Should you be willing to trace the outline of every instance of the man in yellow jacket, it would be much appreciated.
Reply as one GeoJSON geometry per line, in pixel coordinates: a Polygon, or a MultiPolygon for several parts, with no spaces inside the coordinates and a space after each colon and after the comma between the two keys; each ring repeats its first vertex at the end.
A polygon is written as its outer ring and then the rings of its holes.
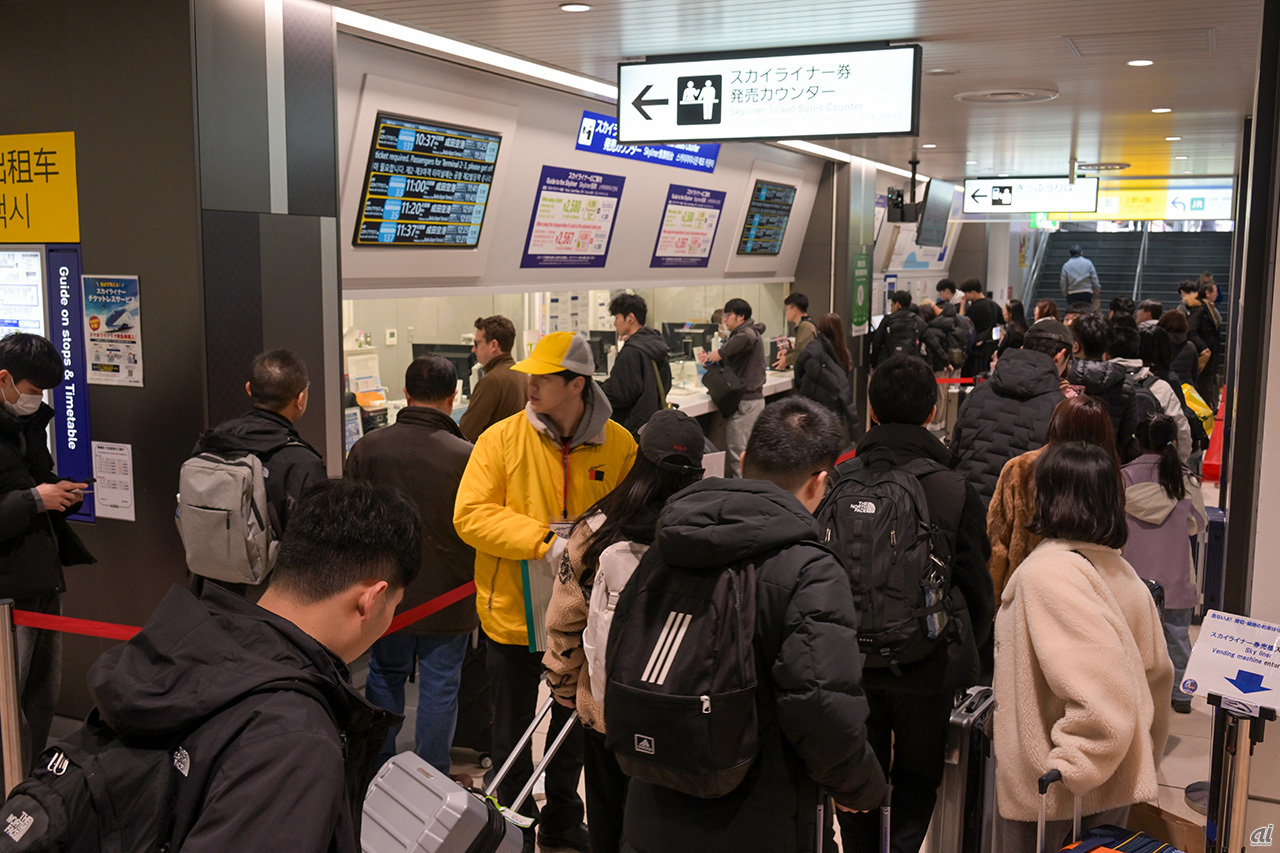
{"type": "MultiPolygon", "coordinates": [[[[542,672],[542,641],[532,623],[541,625],[544,613],[536,613],[525,591],[538,588],[537,573],[558,570],[571,523],[624,479],[634,459],[636,443],[626,429],[610,419],[611,405],[593,380],[594,362],[587,342],[569,332],[556,332],[542,338],[529,356],[511,369],[528,374],[528,402],[524,411],[496,423],[479,437],[461,481],[453,519],[461,540],[476,549],[477,608],[486,643],[486,662],[494,711],[491,748],[495,766],[502,766],[534,715],[542,672]]],[[[582,736],[577,729],[549,766],[538,834],[541,846],[586,850],[583,804],[576,791],[582,767],[582,736]]],[[[501,802],[511,803],[532,772],[531,752],[527,747],[497,793],[501,802]]],[[[552,731],[558,731],[571,712],[558,704],[552,712],[552,731]]],[[[532,817],[539,812],[531,797],[521,810],[532,817]]],[[[532,834],[526,836],[525,851],[533,853],[532,834]]]]}

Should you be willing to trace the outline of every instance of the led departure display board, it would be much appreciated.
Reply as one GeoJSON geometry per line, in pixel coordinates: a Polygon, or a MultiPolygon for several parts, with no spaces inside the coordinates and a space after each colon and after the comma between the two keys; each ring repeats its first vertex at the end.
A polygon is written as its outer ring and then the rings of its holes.
{"type": "Polygon", "coordinates": [[[381,112],[377,114],[375,127],[353,242],[354,246],[474,247],[478,244],[501,141],[499,135],[478,130],[432,123],[381,112]]]}
{"type": "Polygon", "coordinates": [[[738,255],[776,255],[780,253],[796,191],[794,186],[757,180],[754,186],[737,250],[738,255]]]}

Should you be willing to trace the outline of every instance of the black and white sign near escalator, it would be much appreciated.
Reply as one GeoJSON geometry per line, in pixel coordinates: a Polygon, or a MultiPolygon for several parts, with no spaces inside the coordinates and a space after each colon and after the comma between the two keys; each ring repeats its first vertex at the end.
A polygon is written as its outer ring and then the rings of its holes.
{"type": "Polygon", "coordinates": [[[920,46],[875,43],[833,45],[671,57],[653,57],[641,62],[619,63],[618,142],[627,143],[911,135],[918,133],[921,53],[920,46]]]}
{"type": "Polygon", "coordinates": [[[487,131],[441,124],[378,112],[353,240],[354,246],[396,246],[472,248],[478,245],[502,137],[487,131]]]}

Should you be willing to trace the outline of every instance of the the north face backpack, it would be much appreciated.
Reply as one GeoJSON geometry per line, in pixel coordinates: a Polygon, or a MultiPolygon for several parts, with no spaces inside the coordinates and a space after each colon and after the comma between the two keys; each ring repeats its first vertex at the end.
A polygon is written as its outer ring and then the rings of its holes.
{"type": "Polygon", "coordinates": [[[920,356],[922,352],[918,319],[914,314],[907,313],[886,318],[889,325],[885,358],[902,354],[920,356]]]}
{"type": "Polygon", "coordinates": [[[896,467],[887,458],[871,459],[861,456],[839,466],[837,482],[814,514],[824,532],[822,541],[834,550],[849,571],[859,615],[859,649],[866,655],[865,667],[898,670],[898,666],[926,659],[951,637],[950,593],[953,556],[945,533],[931,523],[928,504],[919,478],[946,469],[933,460],[917,459],[896,467]]]}
{"type": "Polygon", "coordinates": [[[605,714],[607,744],[628,776],[705,799],[721,796],[735,789],[745,777],[759,749],[756,664],[753,646],[756,603],[755,565],[746,563],[696,570],[668,566],[655,548],[650,548],[619,598],[608,639],[605,714]]]}
{"type": "MultiPolygon", "coordinates": [[[[181,467],[176,522],[185,550],[188,567],[193,574],[225,582],[255,585],[261,584],[274,566],[280,533],[279,520],[275,518],[266,494],[266,469],[261,459],[252,452],[208,448],[202,439],[203,450],[187,460],[181,467]]],[[[290,438],[275,450],[292,445],[307,446],[290,438]]]]}
{"type": "MultiPolygon", "coordinates": [[[[162,853],[169,850],[175,823],[174,809],[178,787],[190,770],[190,756],[180,744],[201,724],[226,709],[226,705],[183,732],[156,738],[118,736],[93,709],[82,728],[47,749],[39,756],[36,770],[14,790],[0,808],[0,853],[162,853]]],[[[329,703],[316,687],[296,679],[265,683],[235,700],[259,693],[290,691],[312,696],[333,717],[329,703]]]]}
{"type": "Polygon", "coordinates": [[[958,369],[962,367],[967,359],[976,341],[976,330],[972,321],[966,316],[962,315],[957,312],[954,316],[956,323],[950,334],[950,340],[949,353],[952,366],[958,369]]]}
{"type": "Polygon", "coordinates": [[[590,677],[591,694],[597,703],[604,704],[607,680],[606,663],[609,633],[614,620],[618,601],[623,590],[633,575],[649,546],[635,542],[623,540],[612,544],[601,553],[593,583],[586,626],[582,635],[585,660],[590,677]]]}

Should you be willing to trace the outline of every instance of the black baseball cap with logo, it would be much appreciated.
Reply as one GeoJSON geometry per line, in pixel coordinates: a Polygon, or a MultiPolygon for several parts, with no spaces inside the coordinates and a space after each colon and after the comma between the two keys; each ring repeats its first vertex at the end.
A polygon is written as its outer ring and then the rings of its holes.
{"type": "Polygon", "coordinates": [[[657,411],[639,431],[639,449],[648,459],[659,467],[671,470],[679,470],[687,468],[701,468],[705,443],[705,437],[697,421],[679,410],[665,409],[657,411]]]}

